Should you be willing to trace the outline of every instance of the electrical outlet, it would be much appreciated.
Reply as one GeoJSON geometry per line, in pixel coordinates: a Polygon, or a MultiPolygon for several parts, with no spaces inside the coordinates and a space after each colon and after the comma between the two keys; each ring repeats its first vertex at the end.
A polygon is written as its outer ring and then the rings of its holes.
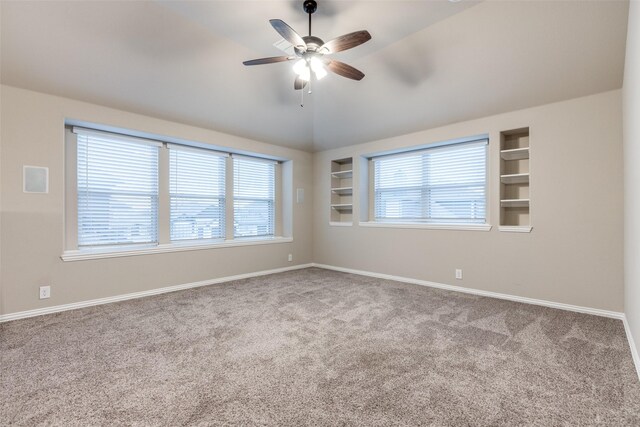
{"type": "Polygon", "coordinates": [[[456,269],[455,272],[455,278],[459,280],[461,280],[463,278],[463,274],[462,269],[456,269]]]}
{"type": "Polygon", "coordinates": [[[293,260],[292,254],[288,254],[288,261],[290,262],[294,261],[293,260]]]}
{"type": "Polygon", "coordinates": [[[50,298],[51,292],[51,287],[49,286],[41,286],[39,289],[39,298],[42,299],[46,299],[50,298]]]}

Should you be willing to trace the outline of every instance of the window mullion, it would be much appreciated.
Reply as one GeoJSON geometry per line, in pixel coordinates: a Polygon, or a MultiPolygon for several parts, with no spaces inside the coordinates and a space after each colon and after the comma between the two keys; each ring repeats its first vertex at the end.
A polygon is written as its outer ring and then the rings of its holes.
{"type": "Polygon", "coordinates": [[[430,197],[431,199],[430,188],[430,179],[428,163],[429,161],[429,155],[425,153],[422,157],[422,184],[423,188],[422,195],[423,200],[422,201],[423,206],[422,219],[430,219],[432,215],[431,208],[430,197]]]}
{"type": "Polygon", "coordinates": [[[274,205],[272,209],[275,215],[274,222],[275,220],[274,232],[276,236],[283,236],[282,205],[282,169],[281,165],[275,165],[275,173],[274,182],[275,186],[274,205]]]}
{"type": "Polygon", "coordinates": [[[234,215],[234,202],[235,198],[234,187],[234,179],[233,156],[227,156],[226,161],[226,177],[225,184],[226,182],[225,195],[226,193],[225,202],[226,228],[225,232],[226,240],[234,240],[234,224],[235,220],[234,215]]]}
{"type": "Polygon", "coordinates": [[[158,169],[159,188],[158,199],[158,240],[159,244],[167,244],[171,242],[170,233],[170,178],[169,180],[170,172],[169,150],[165,143],[159,150],[158,169]]]}

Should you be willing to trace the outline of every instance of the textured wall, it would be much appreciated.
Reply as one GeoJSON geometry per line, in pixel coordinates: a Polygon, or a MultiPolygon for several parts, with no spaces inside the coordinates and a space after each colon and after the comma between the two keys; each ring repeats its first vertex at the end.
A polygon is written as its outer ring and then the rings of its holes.
{"type": "Polygon", "coordinates": [[[637,351],[640,353],[640,169],[639,165],[640,161],[640,3],[633,0],[630,4],[627,44],[627,51],[623,92],[624,105],[624,143],[625,175],[624,179],[625,191],[625,311],[629,325],[633,335],[637,351]]]}
{"type": "Polygon", "coordinates": [[[211,131],[6,86],[2,86],[1,124],[1,215],[0,314],[5,314],[122,294],[311,262],[312,248],[311,244],[312,198],[307,196],[305,204],[293,204],[293,243],[225,248],[84,261],[64,262],[60,259],[63,249],[64,119],[73,119],[207,143],[286,158],[293,160],[293,189],[302,188],[311,193],[312,155],[305,152],[279,147],[211,131]],[[50,180],[50,194],[23,194],[22,189],[22,165],[49,166],[50,180]],[[52,285],[52,297],[46,300],[38,300],[38,287],[44,284],[52,285]],[[288,253],[293,253],[294,263],[287,262],[288,253]]]}
{"type": "MultiPolygon", "coordinates": [[[[621,90],[596,95],[509,113],[345,148],[316,153],[314,173],[316,219],[314,223],[314,262],[412,278],[569,304],[621,312],[623,308],[623,183],[621,90]],[[490,134],[488,216],[493,229],[489,231],[372,228],[359,226],[343,227],[330,226],[330,160],[353,156],[357,176],[362,166],[358,160],[361,155],[480,134],[490,134]],[[499,210],[499,131],[530,126],[531,166],[531,233],[498,232],[499,210]],[[463,268],[464,280],[454,280],[455,268],[463,268]]],[[[359,202],[360,187],[354,182],[354,217],[359,218],[364,207],[359,202]]]]}

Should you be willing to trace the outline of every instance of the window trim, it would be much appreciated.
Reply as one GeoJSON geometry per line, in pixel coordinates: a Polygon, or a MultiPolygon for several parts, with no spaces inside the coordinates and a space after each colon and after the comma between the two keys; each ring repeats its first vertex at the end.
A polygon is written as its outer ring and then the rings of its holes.
{"type": "Polygon", "coordinates": [[[276,237],[278,234],[278,195],[279,197],[278,188],[279,181],[278,176],[279,169],[277,162],[267,159],[262,159],[239,155],[231,155],[232,169],[233,170],[232,177],[233,181],[232,185],[231,204],[233,223],[231,227],[232,231],[231,235],[233,239],[255,239],[276,237]],[[237,196],[236,179],[236,161],[244,161],[242,160],[264,163],[273,166],[273,199],[250,198],[237,196]],[[273,234],[261,235],[250,235],[244,236],[240,235],[236,235],[235,219],[236,200],[243,201],[241,200],[267,201],[273,204],[273,223],[269,225],[272,226],[273,234]]]}
{"type": "Polygon", "coordinates": [[[367,218],[358,222],[359,226],[377,228],[455,230],[472,231],[490,231],[492,227],[490,223],[490,189],[489,185],[490,163],[490,139],[488,134],[480,134],[478,135],[427,144],[418,145],[396,150],[391,150],[368,154],[362,157],[367,161],[367,173],[366,182],[368,189],[367,218]],[[484,223],[460,222],[449,223],[445,222],[412,221],[387,219],[388,220],[375,220],[375,171],[374,160],[386,157],[395,157],[414,154],[419,152],[451,146],[457,146],[476,143],[486,141],[485,184],[485,214],[484,223]]]}
{"type": "MultiPolygon", "coordinates": [[[[59,258],[65,261],[74,261],[143,255],[244,246],[277,244],[293,242],[293,225],[282,221],[293,221],[291,200],[283,195],[292,185],[282,179],[284,172],[291,179],[292,160],[273,156],[169,137],[81,121],[66,119],[64,133],[64,170],[65,182],[63,187],[64,203],[63,224],[64,230],[63,251],[59,258]],[[186,240],[171,241],[169,226],[169,145],[178,145],[187,149],[212,151],[227,158],[227,168],[231,165],[233,155],[268,161],[276,163],[275,196],[275,236],[233,238],[233,234],[227,234],[227,238],[186,240]],[[86,131],[107,134],[120,138],[159,145],[159,161],[158,234],[158,244],[133,244],[78,248],[77,176],[77,136],[73,131],[74,126],[86,131]]],[[[233,183],[233,175],[227,175],[227,183],[233,183]]],[[[233,210],[233,203],[226,203],[227,208],[233,210]]],[[[227,220],[227,227],[233,222],[227,220]]],[[[230,191],[227,186],[227,198],[230,191]]]]}
{"type": "Polygon", "coordinates": [[[104,248],[87,248],[79,250],[65,250],[61,256],[62,261],[75,261],[110,258],[125,257],[144,255],[200,250],[247,246],[277,244],[294,242],[292,237],[280,237],[262,238],[244,238],[232,240],[209,240],[205,242],[195,243],[192,239],[186,243],[182,243],[176,242],[167,244],[149,245],[133,245],[104,248]]]}
{"type": "Polygon", "coordinates": [[[489,231],[492,229],[492,225],[488,223],[479,223],[475,224],[469,223],[461,223],[457,224],[453,223],[429,223],[407,222],[388,222],[366,221],[362,221],[357,224],[364,227],[383,228],[417,229],[453,230],[470,231],[489,231]]]}

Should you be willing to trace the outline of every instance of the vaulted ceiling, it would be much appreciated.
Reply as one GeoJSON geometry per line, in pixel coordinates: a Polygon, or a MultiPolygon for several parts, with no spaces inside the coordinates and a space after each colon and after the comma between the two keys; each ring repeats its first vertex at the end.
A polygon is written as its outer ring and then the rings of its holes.
{"type": "Polygon", "coordinates": [[[302,1],[235,1],[67,1],[1,1],[0,79],[3,84],[54,94],[305,150],[316,151],[378,139],[513,110],[620,88],[622,84],[628,8],[627,1],[404,1],[318,0],[318,10],[313,16],[313,34],[326,40],[364,28],[373,36],[366,44],[334,56],[367,74],[360,83],[333,74],[313,85],[313,94],[304,93],[304,107],[300,106],[301,91],[293,91],[294,74],[290,63],[243,67],[243,60],[283,54],[272,45],[280,39],[267,20],[277,17],[305,36],[309,19],[302,9],[302,1]]]}

